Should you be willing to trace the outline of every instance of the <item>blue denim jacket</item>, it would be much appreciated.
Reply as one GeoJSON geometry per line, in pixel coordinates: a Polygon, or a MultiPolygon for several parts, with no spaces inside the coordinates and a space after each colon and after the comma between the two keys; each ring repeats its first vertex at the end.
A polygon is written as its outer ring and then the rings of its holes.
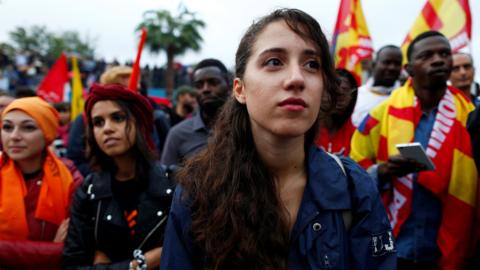
{"type": "MultiPolygon", "coordinates": [[[[436,262],[440,258],[441,254],[436,242],[438,231],[441,221],[441,202],[434,194],[416,182],[417,175],[415,175],[413,184],[412,199],[412,212],[403,225],[397,238],[398,257],[411,260],[418,262],[436,262]]],[[[420,142],[426,150],[435,119],[436,109],[429,114],[423,113],[418,125],[415,130],[415,141],[420,142]]]]}
{"type": "MultiPolygon", "coordinates": [[[[312,146],[309,152],[309,166],[308,179],[295,225],[291,234],[291,243],[288,261],[289,269],[396,269],[396,253],[389,223],[378,193],[374,183],[362,168],[348,158],[342,158],[347,177],[333,158],[329,156],[322,150],[312,146]],[[343,215],[347,210],[352,214],[353,220],[350,229],[345,227],[343,215]]],[[[165,234],[160,269],[204,269],[205,256],[199,248],[194,245],[193,240],[188,232],[191,221],[191,212],[185,200],[181,199],[182,188],[177,186],[165,234]]]]}

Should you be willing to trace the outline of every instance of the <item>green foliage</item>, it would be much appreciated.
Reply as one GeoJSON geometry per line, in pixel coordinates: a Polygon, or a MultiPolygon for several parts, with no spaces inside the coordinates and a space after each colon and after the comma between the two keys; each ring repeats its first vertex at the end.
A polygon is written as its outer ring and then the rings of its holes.
{"type": "Polygon", "coordinates": [[[145,42],[146,46],[153,54],[159,54],[162,50],[166,52],[167,58],[166,85],[167,97],[171,99],[174,86],[174,72],[173,67],[174,57],[182,54],[189,50],[197,51],[200,50],[200,44],[203,40],[199,32],[200,29],[205,27],[205,23],[201,20],[196,18],[195,13],[190,12],[184,7],[180,12],[178,16],[173,16],[168,10],[159,10],[157,11],[151,10],[144,13],[143,21],[138,25],[136,30],[139,31],[144,27],[147,31],[147,38],[145,42]]]}
{"type": "Polygon", "coordinates": [[[22,27],[16,27],[14,31],[9,32],[10,38],[14,42],[15,47],[21,50],[26,50],[38,52],[43,52],[47,49],[46,46],[46,42],[48,38],[49,34],[44,26],[33,26],[29,29],[22,27]]]}
{"type": "Polygon", "coordinates": [[[94,45],[94,41],[87,37],[84,41],[76,31],[68,31],[58,34],[51,32],[49,32],[45,26],[33,26],[28,29],[24,27],[17,27],[12,31],[9,34],[14,47],[19,50],[28,50],[37,53],[48,61],[46,62],[51,62],[58,58],[61,53],[64,52],[70,54],[76,54],[83,58],[93,58],[95,50],[94,45]]]}
{"type": "Polygon", "coordinates": [[[15,52],[15,48],[11,45],[7,43],[3,43],[5,42],[1,43],[0,44],[0,51],[4,53],[9,56],[13,56],[15,52]]]}
{"type": "Polygon", "coordinates": [[[195,13],[190,12],[186,9],[183,9],[178,16],[174,17],[168,10],[159,10],[157,11],[151,10],[144,13],[144,21],[138,25],[137,30],[138,31],[145,27],[148,33],[146,41],[147,48],[153,53],[158,53],[163,50],[174,54],[172,55],[181,55],[190,49],[197,52],[200,48],[200,44],[203,40],[199,32],[200,28],[205,27],[205,23],[201,20],[196,18],[195,13]]]}
{"type": "Polygon", "coordinates": [[[60,36],[50,35],[47,40],[48,44],[48,49],[46,52],[46,57],[56,59],[62,52],[73,53],[83,58],[94,58],[94,49],[92,44],[93,42],[88,38],[83,42],[78,33],[73,31],[65,31],[60,36]]]}

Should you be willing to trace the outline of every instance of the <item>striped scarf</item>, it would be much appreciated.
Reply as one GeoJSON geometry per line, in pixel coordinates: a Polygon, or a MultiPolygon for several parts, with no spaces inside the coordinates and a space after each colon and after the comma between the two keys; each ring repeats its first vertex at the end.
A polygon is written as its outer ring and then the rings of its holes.
{"type": "MultiPolygon", "coordinates": [[[[473,110],[474,106],[461,92],[454,88],[449,87],[439,103],[435,121],[426,150],[427,154],[436,166],[436,170],[419,172],[417,182],[429,190],[440,199],[442,206],[442,218],[437,238],[437,243],[442,254],[439,264],[442,269],[460,269],[464,264],[471,248],[475,208],[477,201],[477,172],[472,155],[470,138],[465,125],[469,112],[473,110]]],[[[410,79],[404,86],[394,91],[389,98],[371,111],[354,134],[352,141],[351,157],[366,169],[376,163],[386,162],[389,156],[399,154],[395,144],[413,142],[415,129],[422,115],[421,107],[415,95],[410,79]]],[[[412,187],[413,175],[395,178],[392,183],[393,188],[383,195],[384,204],[393,229],[394,235],[398,235],[402,226],[409,216],[412,210],[412,187]]]]}

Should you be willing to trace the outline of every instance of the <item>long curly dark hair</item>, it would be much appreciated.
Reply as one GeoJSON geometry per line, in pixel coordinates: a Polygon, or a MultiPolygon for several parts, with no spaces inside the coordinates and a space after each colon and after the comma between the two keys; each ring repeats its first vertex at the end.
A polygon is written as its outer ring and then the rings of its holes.
{"type": "MultiPolygon", "coordinates": [[[[232,97],[226,102],[215,124],[213,136],[210,140],[207,149],[186,162],[177,175],[178,182],[183,186],[192,210],[192,218],[191,233],[194,240],[205,252],[207,268],[220,269],[286,269],[288,265],[290,235],[285,215],[285,210],[278,195],[276,183],[272,175],[260,158],[255,147],[248,113],[245,105],[239,103],[232,97]]],[[[255,42],[258,36],[270,23],[283,20],[298,35],[316,45],[320,55],[325,91],[321,108],[318,118],[335,108],[339,94],[335,72],[326,39],[315,19],[302,11],[295,9],[280,9],[262,18],[251,26],[241,40],[236,55],[236,77],[242,79],[255,42]]],[[[305,149],[312,144],[317,130],[319,119],[305,134],[305,149]]]]}

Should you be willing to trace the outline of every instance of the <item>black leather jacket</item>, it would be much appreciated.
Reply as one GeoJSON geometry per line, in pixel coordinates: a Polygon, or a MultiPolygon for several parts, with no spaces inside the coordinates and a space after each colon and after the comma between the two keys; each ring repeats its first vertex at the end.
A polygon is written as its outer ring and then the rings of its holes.
{"type": "Polygon", "coordinates": [[[165,229],[174,189],[174,183],[160,166],[156,165],[149,170],[147,189],[139,196],[137,223],[134,237],[130,237],[130,229],[118,203],[112,195],[111,182],[111,176],[109,172],[92,173],[84,181],[82,187],[77,190],[72,206],[69,228],[63,254],[63,269],[127,269],[130,262],[133,258],[133,249],[141,249],[144,253],[156,247],[162,246],[165,229]],[[103,252],[114,262],[108,265],[100,265],[92,266],[96,249],[103,252]]]}

